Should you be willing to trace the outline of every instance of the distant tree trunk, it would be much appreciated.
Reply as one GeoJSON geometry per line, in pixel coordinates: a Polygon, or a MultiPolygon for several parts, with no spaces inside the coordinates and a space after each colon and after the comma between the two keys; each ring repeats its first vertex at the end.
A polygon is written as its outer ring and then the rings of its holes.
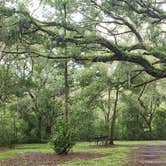
{"type": "MultiPolygon", "coordinates": [[[[65,103],[64,118],[64,131],[65,133],[64,132],[65,136],[68,132],[68,105],[69,91],[68,76],[68,62],[66,59],[65,64],[64,76],[65,82],[65,103]]],[[[64,21],[66,25],[67,19],[66,21],[67,17],[66,8],[66,3],[64,3],[64,21]]],[[[64,43],[65,47],[64,46],[65,52],[65,56],[67,56],[67,47],[66,43],[64,43]]],[[[64,29],[64,38],[66,35],[66,29],[64,29]]]]}
{"type": "Polygon", "coordinates": [[[50,136],[52,132],[52,126],[51,125],[47,125],[45,131],[48,137],[50,137],[50,136]]]}
{"type": "MultiPolygon", "coordinates": [[[[110,118],[111,104],[111,87],[109,87],[108,90],[108,102],[107,100],[108,107],[108,111],[106,112],[105,119],[105,124],[106,136],[108,136],[109,138],[110,132],[110,118]]],[[[109,140],[107,139],[105,142],[105,144],[108,144],[109,140]]]]}
{"type": "Polygon", "coordinates": [[[140,106],[141,105],[143,109],[144,109],[144,112],[147,112],[145,111],[149,112],[149,116],[148,116],[145,114],[140,112],[140,114],[143,118],[144,119],[148,129],[148,139],[150,139],[151,141],[152,137],[152,120],[153,120],[156,109],[156,105],[157,103],[152,100],[150,102],[149,107],[144,107],[146,106],[143,107],[142,105],[145,105],[141,103],[143,103],[144,102],[140,100],[141,102],[140,106]]]}
{"type": "Polygon", "coordinates": [[[64,127],[65,135],[67,133],[68,129],[68,102],[69,92],[68,77],[68,71],[67,60],[65,63],[65,70],[64,74],[65,82],[65,103],[64,118],[64,127]]]}
{"type": "Polygon", "coordinates": [[[111,131],[110,136],[110,140],[109,144],[112,145],[114,144],[114,137],[115,123],[116,121],[117,107],[119,95],[119,86],[116,90],[116,94],[115,99],[113,112],[111,125],[111,129],[110,133],[111,131]]]}
{"type": "MultiPolygon", "coordinates": [[[[68,111],[69,113],[68,108],[69,93],[69,89],[68,76],[68,62],[66,59],[65,64],[64,78],[65,80],[65,103],[64,118],[64,131],[65,133],[64,132],[65,136],[68,132],[68,111]]],[[[67,21],[67,13],[66,8],[66,4],[65,2],[63,6],[64,8],[64,22],[66,25],[67,21]]],[[[67,55],[67,47],[66,43],[64,43],[65,55],[67,55]]],[[[66,30],[64,27],[64,38],[66,35],[66,30]]]]}
{"type": "Polygon", "coordinates": [[[151,123],[148,124],[149,132],[149,138],[151,141],[152,137],[152,130],[151,123]]]}
{"type": "Polygon", "coordinates": [[[38,97],[33,95],[31,92],[28,92],[34,103],[34,107],[32,108],[35,113],[36,113],[37,119],[37,123],[38,127],[37,125],[37,130],[36,134],[37,138],[39,141],[40,143],[42,140],[42,136],[41,132],[42,128],[42,116],[39,108],[38,101],[38,97]]]}
{"type": "Polygon", "coordinates": [[[38,120],[38,124],[37,137],[40,143],[41,141],[42,143],[42,133],[41,135],[42,127],[42,118],[40,114],[37,118],[38,120]]]}
{"type": "Polygon", "coordinates": [[[16,122],[16,118],[14,114],[13,119],[13,124],[14,138],[14,144],[16,144],[17,140],[17,133],[16,122]]]}

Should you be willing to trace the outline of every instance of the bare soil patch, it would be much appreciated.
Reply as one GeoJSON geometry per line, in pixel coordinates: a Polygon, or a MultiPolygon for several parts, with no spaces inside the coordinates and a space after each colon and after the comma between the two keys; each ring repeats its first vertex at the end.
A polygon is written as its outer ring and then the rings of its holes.
{"type": "Polygon", "coordinates": [[[0,166],[31,166],[55,166],[57,164],[62,163],[76,159],[88,160],[103,157],[109,155],[109,154],[91,153],[71,153],[67,155],[58,155],[54,154],[36,153],[22,153],[24,154],[17,156],[19,157],[9,159],[1,160],[0,162],[0,166]]]}
{"type": "Polygon", "coordinates": [[[166,145],[155,145],[151,144],[153,145],[148,145],[140,146],[138,150],[134,152],[130,155],[130,159],[127,165],[125,166],[166,166],[166,145]]]}
{"type": "Polygon", "coordinates": [[[2,153],[10,149],[8,148],[6,148],[0,147],[0,153],[2,153]]]}
{"type": "Polygon", "coordinates": [[[137,147],[142,145],[137,144],[139,145],[134,144],[136,145],[125,145],[121,144],[115,145],[117,144],[113,145],[90,145],[89,148],[111,148],[124,147],[137,147]]]}

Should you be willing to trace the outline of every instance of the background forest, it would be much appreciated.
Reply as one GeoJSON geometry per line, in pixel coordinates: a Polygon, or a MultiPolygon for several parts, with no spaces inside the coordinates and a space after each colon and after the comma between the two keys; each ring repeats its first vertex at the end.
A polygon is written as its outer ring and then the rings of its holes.
{"type": "MultiPolygon", "coordinates": [[[[69,65],[69,73],[68,78],[70,87],[69,104],[69,121],[70,129],[77,133],[77,140],[82,141],[89,141],[97,135],[109,135],[112,126],[113,118],[116,122],[114,131],[115,133],[114,138],[119,139],[135,140],[152,139],[166,139],[166,133],[165,128],[166,124],[165,97],[164,85],[164,81],[158,81],[142,87],[136,88],[130,87],[130,82],[126,78],[132,67],[130,64],[121,65],[121,63],[117,63],[107,64],[99,63],[92,65],[78,65],[71,61],[69,65]],[[115,114],[114,106],[116,99],[116,94],[118,90],[118,97],[116,115],[115,114]]],[[[64,89],[63,64],[39,58],[36,60],[36,65],[33,65],[33,70],[30,74],[25,72],[26,65],[25,61],[20,60],[17,64],[1,64],[0,76],[1,78],[1,94],[0,139],[1,145],[17,143],[47,142],[51,137],[59,121],[63,118],[64,105],[64,89]]],[[[135,84],[145,79],[146,75],[142,75],[136,78],[135,84]]],[[[134,66],[134,71],[138,66],[134,66]]]]}

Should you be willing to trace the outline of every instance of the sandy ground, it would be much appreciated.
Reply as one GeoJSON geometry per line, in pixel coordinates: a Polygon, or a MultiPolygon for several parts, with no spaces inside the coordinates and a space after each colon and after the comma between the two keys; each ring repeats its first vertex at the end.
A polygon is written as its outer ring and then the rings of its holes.
{"type": "Polygon", "coordinates": [[[140,147],[136,152],[134,152],[130,155],[130,159],[127,165],[125,166],[166,166],[166,141],[164,144],[164,141],[161,145],[153,144],[148,144],[141,146],[140,147]]]}

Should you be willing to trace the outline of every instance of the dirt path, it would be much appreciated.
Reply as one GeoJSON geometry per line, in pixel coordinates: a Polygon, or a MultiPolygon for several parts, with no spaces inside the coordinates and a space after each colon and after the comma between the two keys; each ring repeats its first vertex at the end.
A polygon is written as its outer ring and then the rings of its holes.
{"type": "Polygon", "coordinates": [[[126,166],[166,166],[166,142],[164,142],[160,145],[154,144],[147,144],[140,147],[135,153],[131,154],[131,156],[130,160],[126,166]]]}

